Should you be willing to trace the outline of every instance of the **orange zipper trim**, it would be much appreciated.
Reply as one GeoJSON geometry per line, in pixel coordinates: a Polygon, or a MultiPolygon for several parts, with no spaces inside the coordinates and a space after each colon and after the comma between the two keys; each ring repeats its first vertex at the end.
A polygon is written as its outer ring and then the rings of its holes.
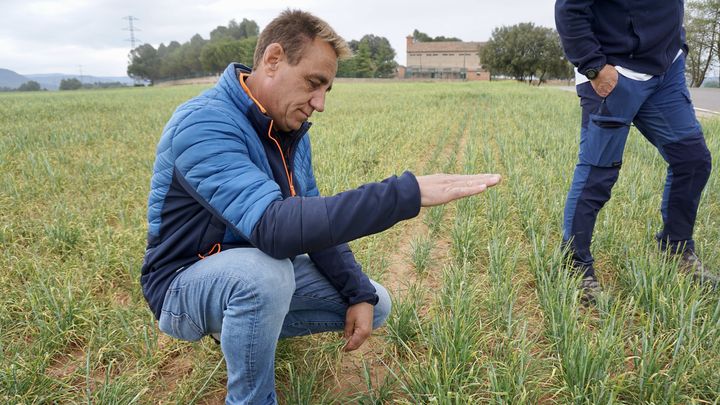
{"type": "Polygon", "coordinates": [[[266,114],[266,110],[262,104],[256,99],[247,86],[245,82],[245,78],[246,78],[250,75],[246,74],[243,73],[239,75],[239,80],[241,85],[243,89],[246,93],[251,99],[259,108],[263,114],[266,114]]]}
{"type": "Polygon", "coordinates": [[[280,153],[288,181],[290,190],[291,196],[296,196],[296,193],[293,184],[291,171],[289,171],[288,166],[285,159],[283,151],[277,139],[273,137],[272,132],[273,125],[274,121],[271,121],[268,133],[269,138],[274,141],[280,153]]]}
{"type": "Polygon", "coordinates": [[[206,255],[198,254],[198,256],[200,259],[204,259],[214,254],[220,253],[221,251],[221,244],[219,243],[215,243],[217,244],[214,244],[210,251],[205,254],[206,255]]]}
{"type": "MultiPolygon", "coordinates": [[[[274,141],[280,153],[281,157],[288,180],[291,196],[296,196],[292,178],[292,172],[288,168],[284,155],[283,151],[278,141],[272,135],[273,122],[271,119],[270,126],[268,132],[268,137],[274,141]]],[[[256,104],[263,114],[266,114],[266,109],[262,105],[253,95],[250,90],[245,83],[245,79],[248,75],[244,73],[239,75],[239,80],[243,89],[246,93],[252,100],[256,104]]]]}

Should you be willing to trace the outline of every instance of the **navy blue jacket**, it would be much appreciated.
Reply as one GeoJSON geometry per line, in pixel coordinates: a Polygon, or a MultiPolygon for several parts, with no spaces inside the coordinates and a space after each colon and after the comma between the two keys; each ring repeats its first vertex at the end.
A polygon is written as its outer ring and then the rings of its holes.
{"type": "Polygon", "coordinates": [[[567,58],[583,73],[590,68],[600,68],[606,64],[622,66],[645,74],[660,75],[667,71],[681,48],[687,50],[685,43],[685,33],[683,28],[684,0],[557,0],[555,6],[555,21],[567,58]]]}
{"type": "Polygon", "coordinates": [[[237,77],[250,72],[244,65],[230,64],[215,87],[178,107],[166,126],[158,144],[148,204],[148,242],[141,274],[143,293],[155,316],[159,318],[167,289],[178,272],[205,256],[228,248],[255,247],[275,258],[290,258],[305,252],[350,305],[361,302],[377,303],[376,291],[354,257],[346,242],[387,229],[399,221],[417,216],[420,208],[419,188],[415,177],[409,172],[328,197],[320,197],[313,174],[307,121],[296,131],[282,134],[274,129],[271,120],[252,98],[243,82],[237,77]]]}

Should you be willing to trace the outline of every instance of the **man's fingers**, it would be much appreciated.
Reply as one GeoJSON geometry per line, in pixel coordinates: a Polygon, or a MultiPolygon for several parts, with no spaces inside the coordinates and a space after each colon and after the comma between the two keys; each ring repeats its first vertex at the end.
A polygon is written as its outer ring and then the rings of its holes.
{"type": "Polygon", "coordinates": [[[455,197],[454,199],[470,196],[483,192],[489,187],[499,184],[501,180],[501,176],[497,175],[468,175],[458,179],[451,183],[447,189],[448,192],[455,197]]]}
{"type": "Polygon", "coordinates": [[[454,198],[452,199],[457,199],[470,196],[481,193],[487,189],[487,186],[484,184],[475,184],[477,185],[472,185],[457,187],[455,187],[448,189],[448,193],[454,198]]]}
{"type": "Polygon", "coordinates": [[[459,174],[455,175],[448,175],[448,181],[451,182],[463,181],[472,182],[479,182],[486,183],[495,184],[501,180],[501,176],[498,174],[459,174]]]}
{"type": "Polygon", "coordinates": [[[502,177],[498,174],[484,174],[479,176],[481,177],[484,184],[486,184],[489,188],[489,186],[493,186],[500,183],[502,179],[502,177]]]}
{"type": "Polygon", "coordinates": [[[420,188],[421,200],[421,205],[427,207],[447,203],[454,200],[483,192],[486,188],[494,186],[501,182],[502,178],[499,174],[437,174],[433,175],[416,177],[420,188]]]}
{"type": "Polygon", "coordinates": [[[346,351],[352,351],[358,349],[365,341],[369,337],[370,333],[366,331],[360,329],[356,329],[348,341],[344,349],[346,351]]]}
{"type": "Polygon", "coordinates": [[[344,330],[344,337],[346,340],[350,339],[353,334],[354,329],[355,327],[355,323],[348,320],[346,320],[344,330]]]}

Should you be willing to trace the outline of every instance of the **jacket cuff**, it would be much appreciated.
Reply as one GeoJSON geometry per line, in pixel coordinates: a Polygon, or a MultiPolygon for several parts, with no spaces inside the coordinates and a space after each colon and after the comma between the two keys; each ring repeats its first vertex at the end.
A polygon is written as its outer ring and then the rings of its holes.
{"type": "Polygon", "coordinates": [[[402,175],[397,178],[397,187],[399,199],[399,202],[398,206],[400,207],[398,214],[399,220],[405,220],[416,217],[419,214],[421,206],[421,199],[419,185],[414,174],[409,171],[405,171],[402,175]]]}
{"type": "Polygon", "coordinates": [[[607,64],[607,59],[605,55],[601,54],[598,54],[586,60],[585,60],[580,64],[578,66],[578,72],[584,75],[588,69],[594,68],[599,70],[607,64]]]}
{"type": "Polygon", "coordinates": [[[347,299],[349,307],[350,306],[363,302],[365,302],[369,303],[374,306],[378,303],[379,299],[378,295],[373,293],[374,294],[372,294],[357,296],[347,299]]]}

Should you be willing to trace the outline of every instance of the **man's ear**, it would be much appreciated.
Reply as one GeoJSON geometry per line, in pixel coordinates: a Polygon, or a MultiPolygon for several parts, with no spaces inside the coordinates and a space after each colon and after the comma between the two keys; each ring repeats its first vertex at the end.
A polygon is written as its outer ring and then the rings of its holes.
{"type": "Polygon", "coordinates": [[[273,76],[277,70],[279,63],[285,60],[285,55],[284,50],[279,43],[272,43],[266,47],[265,51],[263,55],[263,67],[267,76],[273,76]]]}

